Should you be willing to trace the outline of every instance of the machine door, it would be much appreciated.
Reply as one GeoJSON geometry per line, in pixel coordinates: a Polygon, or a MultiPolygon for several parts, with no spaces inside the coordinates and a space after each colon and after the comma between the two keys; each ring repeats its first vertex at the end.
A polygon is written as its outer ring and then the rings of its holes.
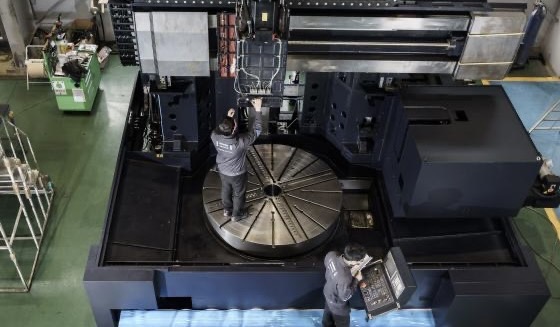
{"type": "Polygon", "coordinates": [[[373,264],[368,266],[362,270],[364,280],[360,284],[360,289],[366,308],[366,312],[369,319],[381,314],[400,308],[401,303],[406,303],[416,288],[416,284],[406,262],[401,249],[397,247],[392,247],[382,262],[379,261],[373,264]]]}

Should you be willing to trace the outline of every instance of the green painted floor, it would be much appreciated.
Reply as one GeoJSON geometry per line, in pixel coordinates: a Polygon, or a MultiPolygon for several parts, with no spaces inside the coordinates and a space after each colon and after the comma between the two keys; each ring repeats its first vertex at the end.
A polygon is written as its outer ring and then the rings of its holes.
{"type": "Polygon", "coordinates": [[[547,282],[551,293],[551,297],[532,325],[534,327],[556,327],[560,326],[560,269],[560,242],[556,233],[551,223],[547,218],[542,210],[537,210],[530,208],[524,208],[514,220],[514,228],[520,237],[536,254],[536,259],[547,282]]]}
{"type": "MultiPolygon", "coordinates": [[[[30,136],[42,170],[50,175],[55,184],[56,194],[52,213],[42,253],[31,291],[26,294],[0,294],[0,326],[94,326],[94,321],[82,284],[82,278],[87,257],[90,246],[99,242],[123,126],[137,68],[120,66],[117,56],[112,56],[104,72],[94,111],[90,114],[64,114],[57,109],[55,100],[49,85],[35,85],[27,92],[24,81],[0,81],[0,103],[9,103],[16,116],[16,124],[30,136]]],[[[549,222],[539,214],[525,208],[516,220],[516,225],[531,247],[542,256],[538,260],[555,299],[551,299],[532,326],[539,327],[560,326],[560,272],[546,261],[552,261],[556,266],[560,266],[560,246],[549,222]]]]}
{"type": "Polygon", "coordinates": [[[100,91],[97,96],[95,108],[91,114],[80,113],[64,114],[57,109],[56,102],[49,85],[33,85],[28,92],[24,81],[0,81],[0,103],[8,103],[15,114],[16,124],[30,136],[41,170],[49,174],[55,185],[55,199],[38,267],[30,294],[0,294],[0,326],[96,326],[82,284],[82,279],[88,252],[91,245],[99,242],[107,204],[125,117],[138,67],[121,67],[117,56],[112,56],[103,74],[100,91]]]}

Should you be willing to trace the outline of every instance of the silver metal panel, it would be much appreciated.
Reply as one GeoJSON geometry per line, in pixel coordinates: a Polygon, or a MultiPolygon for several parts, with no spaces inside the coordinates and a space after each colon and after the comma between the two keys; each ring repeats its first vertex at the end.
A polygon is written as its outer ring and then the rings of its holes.
{"type": "Polygon", "coordinates": [[[152,28],[154,35],[159,75],[172,76],[209,76],[209,55],[208,32],[208,16],[206,12],[152,12],[152,28]]]}
{"type": "Polygon", "coordinates": [[[415,61],[369,60],[347,60],[325,59],[313,59],[303,56],[288,55],[287,66],[287,70],[292,70],[310,72],[352,72],[375,73],[417,73],[440,74],[451,74],[455,71],[456,61],[415,61]]]}
{"type": "Polygon", "coordinates": [[[318,45],[341,46],[403,46],[426,47],[437,47],[448,48],[451,46],[449,42],[444,43],[442,42],[438,43],[434,42],[417,43],[407,42],[384,42],[362,41],[288,41],[288,45],[318,45]]]}
{"type": "Polygon", "coordinates": [[[526,18],[524,13],[516,12],[482,12],[480,13],[473,13],[473,20],[457,70],[454,77],[458,79],[480,79],[487,78],[498,79],[502,78],[506,75],[517,52],[520,43],[523,37],[523,31],[525,26],[526,18]]]}
{"type": "Polygon", "coordinates": [[[213,14],[214,15],[208,15],[208,28],[217,28],[217,15],[213,14]]]}
{"type": "Polygon", "coordinates": [[[283,91],[284,96],[291,96],[295,97],[298,96],[302,97],[304,94],[304,90],[305,86],[300,84],[295,85],[293,84],[285,84],[284,87],[284,93],[283,91]]]}
{"type": "Polygon", "coordinates": [[[209,76],[210,71],[208,35],[208,15],[204,12],[137,12],[135,14],[138,48],[142,72],[167,76],[209,76]]]}
{"type": "Polygon", "coordinates": [[[326,16],[290,16],[290,30],[341,30],[364,31],[415,31],[434,30],[457,31],[467,31],[471,17],[465,16],[432,16],[423,18],[417,17],[348,17],[326,16]]]}
{"type": "Polygon", "coordinates": [[[136,33],[137,43],[141,69],[143,73],[152,74],[157,74],[154,58],[153,40],[152,38],[151,23],[150,19],[151,17],[150,13],[146,12],[134,12],[134,19],[136,27],[136,33]]]}
{"type": "Polygon", "coordinates": [[[223,216],[222,210],[220,177],[215,169],[209,171],[204,182],[203,191],[204,207],[210,224],[221,238],[234,248],[252,255],[267,257],[283,257],[297,255],[308,251],[323,243],[329,237],[336,227],[342,204],[342,190],[337,177],[327,164],[310,153],[290,146],[275,144],[262,144],[251,147],[248,153],[248,179],[246,196],[249,217],[236,223],[223,216]],[[275,192],[270,192],[274,188],[275,192]]]}
{"type": "Polygon", "coordinates": [[[454,77],[461,80],[466,79],[474,80],[481,79],[503,79],[506,75],[510,68],[512,63],[511,62],[507,63],[503,63],[481,64],[458,64],[457,71],[454,77]]]}
{"type": "Polygon", "coordinates": [[[497,34],[520,33],[524,31],[526,20],[526,15],[522,12],[477,12],[473,14],[473,22],[469,32],[469,34],[497,34]]]}
{"type": "Polygon", "coordinates": [[[218,61],[216,57],[212,57],[211,59],[210,57],[210,70],[213,71],[217,71],[218,69],[218,61]]]}
{"type": "Polygon", "coordinates": [[[478,63],[501,62],[509,62],[513,61],[523,34],[502,34],[500,35],[469,35],[460,62],[463,63],[478,63]]]}
{"type": "Polygon", "coordinates": [[[152,59],[142,59],[141,57],[140,62],[140,66],[143,73],[152,74],[157,74],[155,63],[156,62],[152,59]]]}

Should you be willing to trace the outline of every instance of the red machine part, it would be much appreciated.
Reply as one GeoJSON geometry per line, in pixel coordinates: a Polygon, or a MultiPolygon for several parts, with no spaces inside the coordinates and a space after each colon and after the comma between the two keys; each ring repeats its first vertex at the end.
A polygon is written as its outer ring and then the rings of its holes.
{"type": "Polygon", "coordinates": [[[218,65],[220,77],[227,78],[234,78],[236,75],[236,43],[235,20],[235,14],[221,13],[218,16],[218,65]]]}

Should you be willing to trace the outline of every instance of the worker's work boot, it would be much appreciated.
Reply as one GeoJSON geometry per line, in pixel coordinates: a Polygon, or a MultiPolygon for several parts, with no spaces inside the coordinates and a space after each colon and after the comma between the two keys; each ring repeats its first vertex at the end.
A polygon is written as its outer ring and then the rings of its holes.
{"type": "Polygon", "coordinates": [[[247,218],[248,217],[248,213],[247,210],[245,210],[241,213],[242,214],[238,216],[234,216],[230,219],[234,222],[238,222],[242,220],[247,218]]]}

